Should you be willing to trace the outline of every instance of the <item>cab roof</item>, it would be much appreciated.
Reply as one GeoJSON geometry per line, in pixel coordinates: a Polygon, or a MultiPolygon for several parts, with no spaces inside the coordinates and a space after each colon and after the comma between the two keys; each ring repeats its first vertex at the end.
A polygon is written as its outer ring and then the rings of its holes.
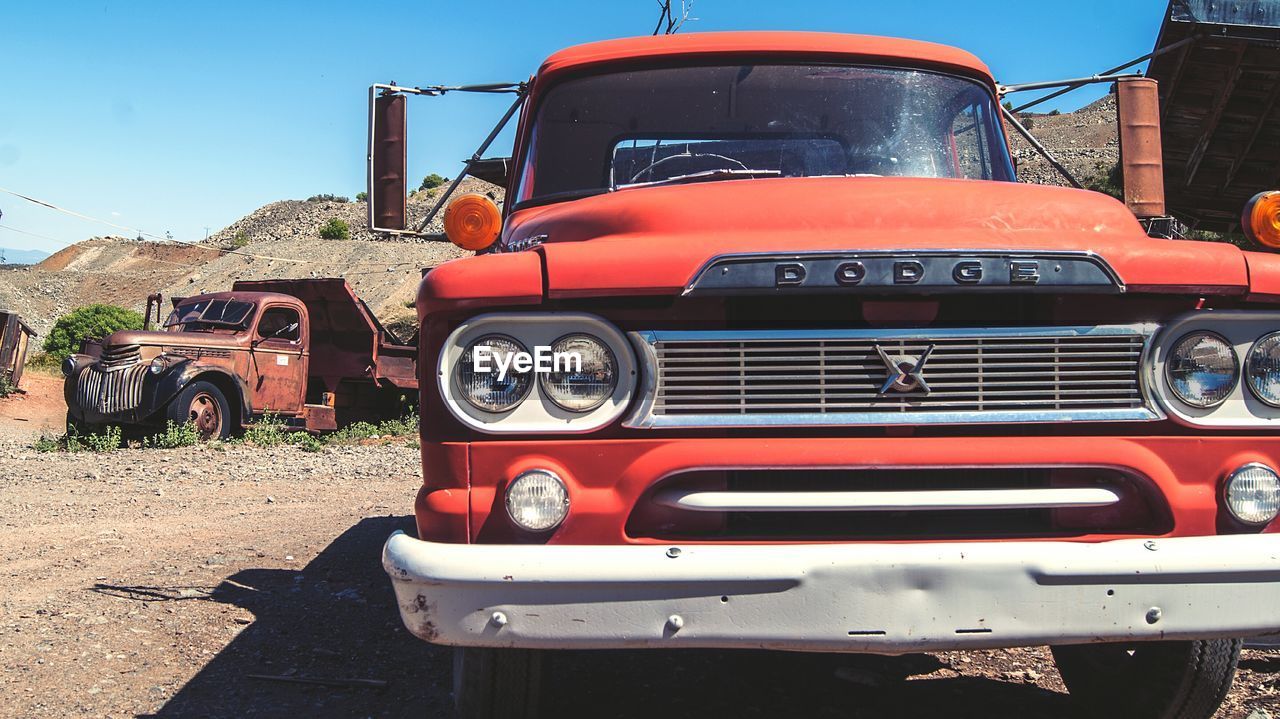
{"type": "Polygon", "coordinates": [[[606,64],[645,59],[726,55],[776,56],[801,56],[843,61],[865,61],[901,63],[913,66],[931,66],[979,77],[990,84],[994,83],[989,68],[973,54],[957,48],[928,42],[886,37],[849,34],[809,32],[716,32],[636,37],[588,43],[561,50],[545,60],[538,73],[539,78],[606,64]]]}

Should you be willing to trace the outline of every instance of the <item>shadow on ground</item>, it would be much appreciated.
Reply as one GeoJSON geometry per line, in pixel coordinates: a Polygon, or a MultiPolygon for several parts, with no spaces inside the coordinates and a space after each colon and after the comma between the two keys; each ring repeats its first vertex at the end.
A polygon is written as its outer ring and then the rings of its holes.
{"type": "MultiPolygon", "coordinates": [[[[393,593],[380,565],[381,544],[394,529],[413,530],[411,517],[366,518],[343,533],[302,570],[248,569],[228,577],[212,592],[211,599],[245,608],[257,618],[159,710],[155,717],[450,717],[451,652],[416,640],[401,628],[393,593]],[[386,688],[345,688],[284,683],[249,678],[255,674],[315,678],[386,680],[386,688]]],[[[559,654],[549,663],[545,715],[629,719],[715,719],[719,717],[885,717],[928,716],[1008,718],[1069,716],[1065,696],[1029,685],[972,678],[924,678],[941,666],[936,658],[922,654],[894,658],[747,652],[665,651],[661,652],[575,652],[559,654]]]]}

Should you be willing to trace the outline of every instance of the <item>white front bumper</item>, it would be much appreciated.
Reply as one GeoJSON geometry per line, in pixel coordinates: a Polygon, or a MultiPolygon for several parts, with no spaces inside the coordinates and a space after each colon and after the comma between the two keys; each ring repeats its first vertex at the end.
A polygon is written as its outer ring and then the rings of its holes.
{"type": "Polygon", "coordinates": [[[1091,544],[1067,542],[661,546],[470,545],[429,543],[396,532],[385,545],[382,563],[391,577],[406,627],[422,639],[448,645],[541,648],[702,647],[897,653],[911,651],[1116,641],[1250,636],[1280,631],[1280,534],[1118,541],[1091,544]]]}

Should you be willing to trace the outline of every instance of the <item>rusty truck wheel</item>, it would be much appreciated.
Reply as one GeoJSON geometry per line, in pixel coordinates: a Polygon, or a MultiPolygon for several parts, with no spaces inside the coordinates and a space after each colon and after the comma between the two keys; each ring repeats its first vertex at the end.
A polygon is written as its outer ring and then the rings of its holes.
{"type": "Polygon", "coordinates": [[[1208,719],[1214,715],[1231,686],[1242,646],[1240,639],[1140,642],[1129,644],[1111,643],[1052,647],[1052,653],[1061,676],[1074,702],[1089,715],[1126,717],[1132,719],[1208,719]]]}
{"type": "Polygon", "coordinates": [[[188,424],[193,425],[201,441],[224,440],[230,436],[234,420],[230,411],[230,406],[224,394],[213,384],[201,380],[191,383],[180,392],[169,405],[166,417],[177,425],[188,424]]]}
{"type": "Polygon", "coordinates": [[[461,719],[534,719],[539,716],[543,652],[538,650],[455,647],[454,651],[453,674],[453,690],[455,706],[461,719]]]}

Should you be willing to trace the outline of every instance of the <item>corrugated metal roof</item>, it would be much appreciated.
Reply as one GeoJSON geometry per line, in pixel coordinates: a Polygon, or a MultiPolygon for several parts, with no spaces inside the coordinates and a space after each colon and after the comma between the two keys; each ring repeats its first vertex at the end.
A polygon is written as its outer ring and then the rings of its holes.
{"type": "Polygon", "coordinates": [[[1169,211],[1201,229],[1225,231],[1236,229],[1247,199],[1265,189],[1280,189],[1280,0],[1257,0],[1230,2],[1219,0],[1172,0],[1163,21],[1156,51],[1190,40],[1177,48],[1153,58],[1147,74],[1160,82],[1166,190],[1169,211]]]}

